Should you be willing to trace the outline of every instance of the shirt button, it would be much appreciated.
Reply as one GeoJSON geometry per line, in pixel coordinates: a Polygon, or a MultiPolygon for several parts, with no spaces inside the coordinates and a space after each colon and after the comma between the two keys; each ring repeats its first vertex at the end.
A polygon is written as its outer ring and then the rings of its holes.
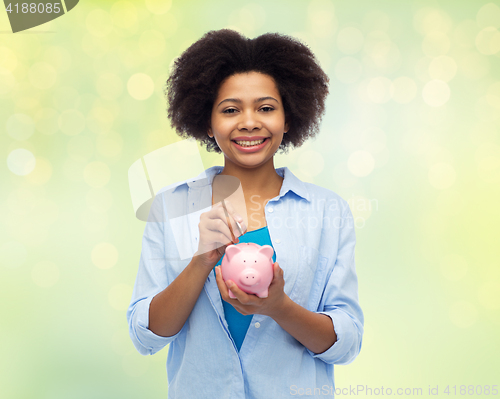
{"type": "Polygon", "coordinates": [[[268,212],[272,213],[274,209],[271,207],[269,209],[268,207],[268,212]]]}
{"type": "Polygon", "coordinates": [[[275,239],[275,241],[274,239],[275,243],[279,244],[281,242],[280,239],[275,239]]]}
{"type": "Polygon", "coordinates": [[[254,324],[255,328],[260,328],[260,324],[261,323],[257,322],[254,324]]]}

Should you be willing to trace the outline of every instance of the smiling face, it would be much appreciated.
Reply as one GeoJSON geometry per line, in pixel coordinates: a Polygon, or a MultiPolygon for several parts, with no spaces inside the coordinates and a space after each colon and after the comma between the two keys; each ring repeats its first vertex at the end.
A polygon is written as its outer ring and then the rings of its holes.
{"type": "Polygon", "coordinates": [[[236,74],[229,77],[221,84],[211,113],[211,126],[208,131],[209,137],[214,137],[225,158],[225,166],[236,166],[246,168],[255,168],[273,162],[273,157],[280,145],[284,134],[288,129],[288,125],[285,121],[285,115],[281,97],[273,78],[268,75],[252,71],[247,73],[236,74]]]}

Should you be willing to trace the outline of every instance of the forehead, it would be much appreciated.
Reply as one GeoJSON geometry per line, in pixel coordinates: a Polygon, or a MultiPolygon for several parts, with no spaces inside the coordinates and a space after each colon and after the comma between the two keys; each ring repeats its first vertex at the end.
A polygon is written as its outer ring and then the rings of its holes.
{"type": "Polygon", "coordinates": [[[253,72],[240,73],[232,75],[225,79],[222,83],[219,89],[217,98],[221,99],[224,97],[236,97],[240,98],[249,97],[261,97],[265,95],[270,95],[279,96],[279,91],[275,82],[271,76],[257,72],[251,71],[253,72]]]}

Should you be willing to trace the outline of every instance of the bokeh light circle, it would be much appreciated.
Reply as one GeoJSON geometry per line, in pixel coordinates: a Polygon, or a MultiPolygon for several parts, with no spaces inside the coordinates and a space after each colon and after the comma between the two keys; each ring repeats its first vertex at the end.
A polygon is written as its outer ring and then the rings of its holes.
{"type": "Polygon", "coordinates": [[[39,89],[44,90],[51,88],[55,84],[57,77],[57,71],[49,64],[45,62],[37,62],[31,66],[30,70],[28,75],[30,83],[35,87],[39,89]]]}
{"type": "Polygon", "coordinates": [[[101,97],[107,100],[114,100],[120,97],[123,91],[123,84],[120,78],[116,74],[110,73],[106,73],[99,76],[96,82],[96,89],[101,97]]]}
{"type": "Polygon", "coordinates": [[[7,158],[7,165],[9,170],[13,173],[20,176],[24,176],[29,174],[35,169],[36,161],[35,157],[32,152],[26,149],[22,148],[18,148],[10,152],[7,158]]]}
{"type": "Polygon", "coordinates": [[[113,244],[106,242],[101,242],[94,247],[92,251],[91,256],[92,261],[95,266],[101,269],[108,269],[112,267],[117,263],[118,259],[118,252],[116,248],[113,244]]]}
{"type": "Polygon", "coordinates": [[[453,25],[453,22],[449,15],[442,10],[437,8],[428,7],[424,7],[415,13],[414,20],[414,25],[416,30],[424,36],[431,33],[435,32],[444,33],[448,33],[451,29],[453,25]]]}
{"type": "Polygon", "coordinates": [[[430,62],[429,67],[429,76],[433,79],[435,79],[447,82],[454,78],[456,74],[457,70],[457,64],[454,59],[448,56],[444,55],[435,58],[430,62]]]}
{"type": "Polygon", "coordinates": [[[72,61],[71,55],[69,51],[63,47],[59,46],[48,46],[45,50],[42,59],[47,62],[55,68],[59,73],[67,71],[70,68],[72,61]]]}
{"type": "Polygon", "coordinates": [[[375,166],[375,161],[373,155],[369,152],[364,150],[360,150],[354,152],[350,155],[347,163],[349,171],[355,176],[359,177],[363,177],[369,175],[373,170],[375,166]]]}
{"type": "Polygon", "coordinates": [[[88,13],[86,20],[86,25],[87,29],[92,35],[97,37],[102,38],[108,35],[113,29],[111,18],[108,12],[101,9],[94,9],[88,13]]]}
{"type": "Polygon", "coordinates": [[[149,98],[153,94],[154,90],[154,83],[150,76],[146,74],[142,73],[138,73],[131,76],[127,84],[127,88],[129,93],[134,99],[139,100],[145,100],[149,98]]]}
{"type": "Polygon", "coordinates": [[[487,27],[479,32],[475,40],[475,44],[477,49],[481,54],[488,55],[492,55],[498,53],[500,50],[500,33],[497,28],[491,27],[487,27]]]}
{"type": "Polygon", "coordinates": [[[447,83],[443,81],[439,80],[432,80],[424,86],[422,92],[422,96],[425,103],[433,107],[438,107],[442,106],[447,103],[450,98],[450,89],[447,83]]]}
{"type": "Polygon", "coordinates": [[[9,47],[1,46],[0,47],[0,68],[4,68],[9,71],[11,72],[15,70],[18,64],[18,59],[14,51],[12,51],[9,47]]]}
{"type": "Polygon", "coordinates": [[[45,158],[37,157],[36,160],[36,164],[34,169],[31,173],[26,176],[26,180],[31,184],[36,185],[43,185],[49,181],[53,173],[53,169],[50,161],[45,158]]]}
{"type": "Polygon", "coordinates": [[[450,40],[447,35],[441,32],[433,32],[425,36],[422,45],[422,49],[425,54],[430,57],[436,57],[442,55],[447,54],[450,49],[451,44],[450,40]]]}
{"type": "Polygon", "coordinates": [[[47,135],[51,135],[55,133],[59,130],[59,115],[57,111],[51,108],[43,108],[38,110],[35,116],[35,122],[36,130],[42,133],[47,135]]]}
{"type": "Polygon", "coordinates": [[[495,310],[500,309],[500,283],[497,281],[486,281],[481,286],[478,291],[478,297],[479,301],[484,307],[488,309],[495,310]]]}
{"type": "Polygon", "coordinates": [[[150,12],[154,14],[161,15],[167,13],[171,7],[172,3],[172,0],[145,0],[145,3],[147,8],[150,12]]]}
{"type": "Polygon", "coordinates": [[[378,78],[371,79],[366,88],[368,97],[372,102],[380,104],[388,102],[391,98],[394,90],[391,80],[385,77],[376,77],[378,78]]]}
{"type": "MultiPolygon", "coordinates": [[[[321,38],[327,38],[332,37],[336,30],[338,24],[335,17],[335,11],[333,2],[329,0],[310,0],[308,4],[308,18],[310,22],[310,29],[315,36],[321,38]]],[[[306,40],[306,43],[311,43],[311,41],[306,40]]],[[[314,51],[316,55],[318,51],[314,51]]]]}
{"type": "Polygon", "coordinates": [[[57,109],[61,111],[73,109],[78,109],[80,105],[81,101],[80,93],[73,87],[69,86],[63,86],[56,88],[52,94],[53,98],[53,102],[57,109]]]}
{"type": "Polygon", "coordinates": [[[138,12],[134,4],[128,1],[120,1],[114,2],[110,11],[110,15],[113,23],[117,27],[125,29],[129,29],[133,27],[137,24],[137,18],[138,12]]]}
{"type": "Polygon", "coordinates": [[[0,68],[0,96],[3,96],[8,94],[15,88],[16,84],[16,80],[13,74],[8,69],[1,67],[0,68]]]}
{"type": "Polygon", "coordinates": [[[480,28],[493,27],[500,28],[500,7],[496,4],[491,2],[482,6],[478,11],[476,15],[476,20],[477,24],[480,28]]]}
{"type": "Polygon", "coordinates": [[[490,68],[490,64],[487,57],[474,51],[475,52],[464,53],[458,60],[458,67],[461,74],[467,78],[474,80],[478,80],[488,75],[490,68]]]}
{"type": "Polygon", "coordinates": [[[142,53],[149,56],[154,57],[161,55],[164,51],[166,47],[166,43],[164,35],[160,31],[156,30],[145,30],[142,34],[139,40],[140,49],[142,53]]]}
{"type": "Polygon", "coordinates": [[[61,113],[58,119],[59,129],[64,133],[71,136],[76,135],[80,133],[84,130],[85,126],[85,118],[83,114],[79,111],[75,109],[70,109],[61,113]]]}
{"type": "Polygon", "coordinates": [[[99,161],[95,161],[86,165],[83,171],[83,176],[85,181],[89,186],[94,187],[101,187],[105,185],[109,182],[110,178],[110,171],[108,165],[103,162],[99,161]]]}
{"type": "Polygon", "coordinates": [[[394,101],[401,104],[405,104],[410,102],[417,96],[418,88],[414,80],[408,77],[399,77],[392,82],[393,90],[393,94],[392,96],[394,101]]]}
{"type": "Polygon", "coordinates": [[[354,54],[358,52],[362,49],[364,42],[364,37],[361,31],[354,27],[346,27],[338,32],[337,37],[337,46],[339,50],[345,54],[350,55],[354,54]]]}
{"type": "Polygon", "coordinates": [[[103,134],[108,132],[111,128],[114,122],[115,118],[113,114],[109,109],[102,107],[93,107],[89,113],[86,120],[86,124],[91,131],[98,134],[103,134]]]}
{"type": "Polygon", "coordinates": [[[74,137],[73,137],[68,141],[67,148],[67,152],[69,156],[73,159],[77,161],[84,162],[89,160],[93,156],[94,152],[94,141],[89,137],[85,135],[79,135],[74,137]]]}
{"type": "Polygon", "coordinates": [[[453,36],[453,44],[457,45],[463,49],[471,49],[474,45],[475,38],[478,32],[478,27],[477,23],[473,20],[468,19],[457,24],[456,28],[454,29],[453,36]]]}

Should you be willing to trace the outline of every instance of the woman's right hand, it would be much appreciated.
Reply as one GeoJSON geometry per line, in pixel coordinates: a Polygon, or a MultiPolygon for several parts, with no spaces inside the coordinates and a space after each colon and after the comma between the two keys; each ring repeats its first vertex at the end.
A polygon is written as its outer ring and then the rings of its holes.
{"type": "MultiPolygon", "coordinates": [[[[231,235],[226,216],[221,201],[212,207],[209,211],[202,213],[200,217],[199,230],[199,244],[198,251],[195,253],[196,261],[203,266],[211,270],[217,263],[224,254],[227,246],[232,244],[231,235]]],[[[235,239],[235,243],[239,242],[238,237],[240,233],[235,221],[237,220],[244,234],[247,229],[242,217],[236,212],[230,202],[226,200],[224,201],[229,216],[229,220],[235,239]]]]}

